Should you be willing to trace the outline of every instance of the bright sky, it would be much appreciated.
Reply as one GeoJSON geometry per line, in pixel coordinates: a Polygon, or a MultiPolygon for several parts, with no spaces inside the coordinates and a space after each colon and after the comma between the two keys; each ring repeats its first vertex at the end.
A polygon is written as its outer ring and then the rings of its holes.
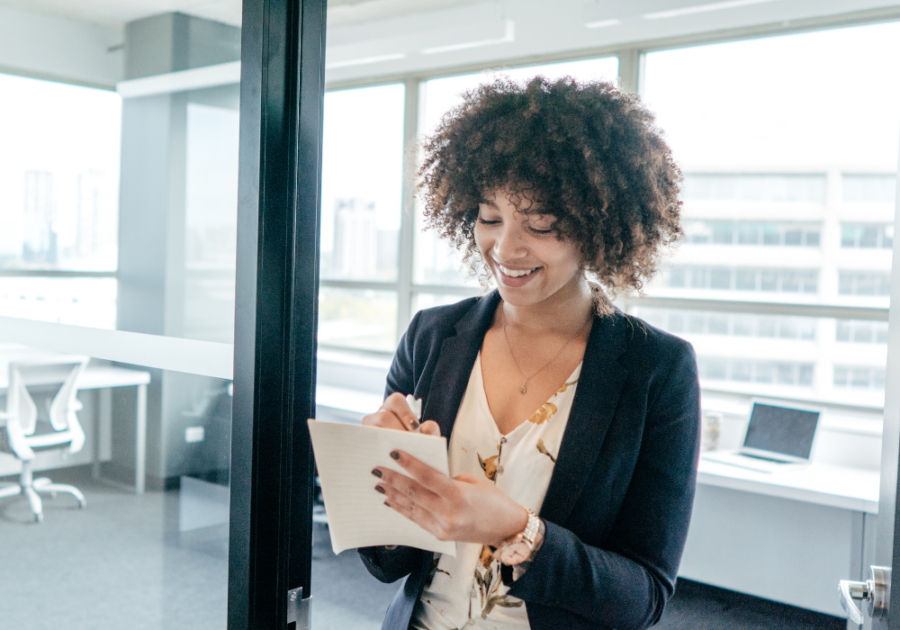
{"type": "Polygon", "coordinates": [[[579,80],[604,80],[617,82],[618,68],[618,58],[613,56],[604,58],[544,65],[456,76],[428,81],[420,123],[423,133],[431,133],[445,113],[462,101],[461,94],[471,88],[491,80],[496,76],[503,76],[517,81],[529,79],[539,74],[554,79],[569,75],[579,80]]]}
{"type": "Polygon", "coordinates": [[[382,230],[399,230],[402,187],[404,87],[401,83],[385,86],[330,92],[325,95],[323,148],[321,244],[325,252],[333,249],[334,209],[336,199],[358,199],[375,202],[378,228],[382,230]]]}
{"type": "Polygon", "coordinates": [[[761,39],[654,53],[647,55],[644,98],[665,131],[682,167],[809,167],[838,166],[894,170],[900,136],[900,82],[897,77],[897,61],[900,57],[900,22],[761,39]]]}
{"type": "Polygon", "coordinates": [[[0,253],[18,253],[21,249],[21,219],[23,207],[24,173],[29,170],[53,172],[57,189],[59,229],[63,246],[69,238],[74,238],[77,175],[91,170],[102,170],[113,184],[113,195],[118,190],[121,113],[121,98],[114,92],[0,74],[0,219],[5,227],[0,232],[0,253]]]}

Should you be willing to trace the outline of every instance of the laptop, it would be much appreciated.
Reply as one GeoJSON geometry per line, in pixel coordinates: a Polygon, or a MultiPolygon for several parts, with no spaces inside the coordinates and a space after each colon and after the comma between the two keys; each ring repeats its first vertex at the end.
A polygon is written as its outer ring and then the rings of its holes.
{"type": "Polygon", "coordinates": [[[701,454],[702,459],[767,473],[772,473],[796,469],[809,465],[821,412],[818,408],[792,404],[788,406],[772,401],[754,400],[747,429],[742,447],[736,451],[709,451],[701,454]]]}

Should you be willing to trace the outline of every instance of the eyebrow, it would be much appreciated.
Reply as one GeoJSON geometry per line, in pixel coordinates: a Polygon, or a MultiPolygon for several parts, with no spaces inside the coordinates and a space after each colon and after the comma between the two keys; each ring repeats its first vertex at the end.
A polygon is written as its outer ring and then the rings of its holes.
{"type": "Polygon", "coordinates": [[[496,209],[498,209],[498,207],[494,201],[486,200],[488,199],[481,198],[478,202],[480,206],[482,204],[490,206],[496,209]]]}

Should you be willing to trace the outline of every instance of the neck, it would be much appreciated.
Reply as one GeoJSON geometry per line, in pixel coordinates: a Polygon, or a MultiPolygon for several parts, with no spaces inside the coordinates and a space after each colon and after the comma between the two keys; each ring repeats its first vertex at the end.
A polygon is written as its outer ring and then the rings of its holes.
{"type": "Polygon", "coordinates": [[[550,331],[564,335],[572,335],[585,328],[588,320],[594,310],[593,298],[590,286],[586,279],[581,277],[546,300],[536,304],[525,306],[517,306],[503,301],[501,305],[507,325],[528,331],[550,331]]]}

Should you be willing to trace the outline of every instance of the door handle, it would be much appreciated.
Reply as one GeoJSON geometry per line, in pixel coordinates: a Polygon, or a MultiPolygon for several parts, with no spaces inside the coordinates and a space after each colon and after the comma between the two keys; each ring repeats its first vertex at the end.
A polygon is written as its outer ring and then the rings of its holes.
{"type": "Polygon", "coordinates": [[[865,603],[865,611],[871,618],[879,618],[886,615],[889,602],[891,569],[887,567],[870,566],[871,579],[864,582],[845,580],[841,580],[839,584],[840,603],[847,614],[851,622],[858,625],[863,622],[863,606],[857,606],[856,602],[865,603]]]}

